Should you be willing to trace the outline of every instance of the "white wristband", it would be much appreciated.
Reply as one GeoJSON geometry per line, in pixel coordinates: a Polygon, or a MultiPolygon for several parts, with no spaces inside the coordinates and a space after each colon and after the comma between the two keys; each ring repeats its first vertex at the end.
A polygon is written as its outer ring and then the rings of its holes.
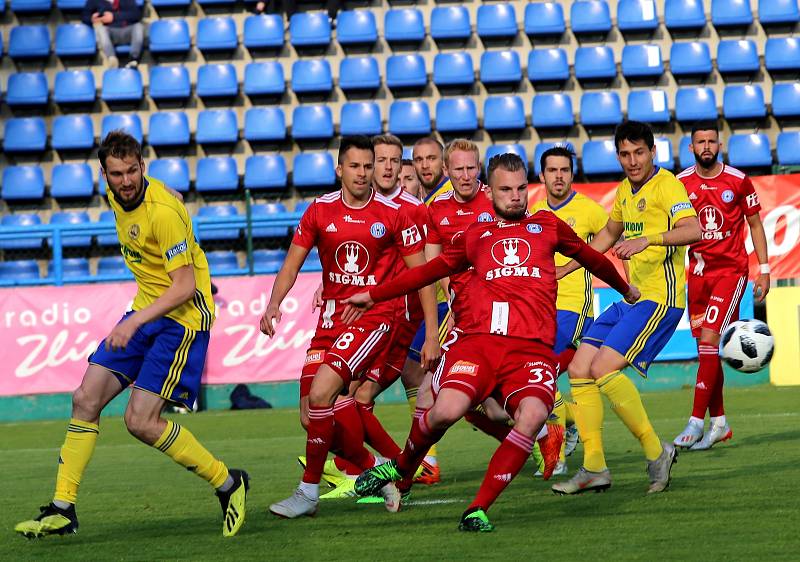
{"type": "Polygon", "coordinates": [[[769,264],[760,264],[760,273],[769,275],[770,273],[770,268],[769,264]]]}

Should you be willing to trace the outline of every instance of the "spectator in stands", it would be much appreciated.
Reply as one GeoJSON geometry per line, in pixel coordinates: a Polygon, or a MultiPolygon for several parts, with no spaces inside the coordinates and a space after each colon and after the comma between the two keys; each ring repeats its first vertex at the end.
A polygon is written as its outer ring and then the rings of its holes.
{"type": "Polygon", "coordinates": [[[142,8],[136,4],[136,0],[86,0],[82,15],[82,21],[87,25],[94,27],[98,42],[106,58],[108,67],[116,68],[119,63],[115,49],[115,45],[130,45],[130,60],[126,66],[130,68],[136,68],[142,52],[144,43],[144,25],[141,21],[142,17],[142,8]]]}
{"type": "MultiPolygon", "coordinates": [[[[285,13],[288,20],[297,10],[297,2],[294,0],[259,0],[255,5],[254,9],[256,13],[285,13]]],[[[345,3],[340,0],[325,0],[326,9],[332,25],[334,25],[338,12],[345,3]]]]}

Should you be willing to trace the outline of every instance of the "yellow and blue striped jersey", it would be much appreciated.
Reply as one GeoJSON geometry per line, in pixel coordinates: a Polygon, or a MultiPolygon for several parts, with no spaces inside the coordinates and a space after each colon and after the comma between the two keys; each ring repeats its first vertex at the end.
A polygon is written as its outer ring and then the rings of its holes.
{"type": "MultiPolygon", "coordinates": [[[[652,177],[640,188],[634,192],[627,178],[618,185],[617,192],[610,218],[623,224],[625,238],[629,239],[663,233],[673,228],[676,222],[683,218],[697,216],[684,186],[673,174],[662,168],[658,168],[652,177]]],[[[673,307],[685,308],[685,264],[686,246],[650,246],[643,251],[631,257],[629,262],[630,282],[641,290],[642,299],[673,307]]]]}
{"type": "MultiPolygon", "coordinates": [[[[604,208],[592,199],[574,190],[563,203],[556,207],[550,206],[546,198],[535,202],[529,210],[532,214],[540,210],[549,210],[569,225],[583,241],[589,242],[595,234],[604,228],[608,220],[608,216],[604,208]]],[[[587,317],[593,317],[593,304],[592,275],[584,268],[567,276],[558,281],[557,304],[557,309],[571,311],[580,315],[581,320],[587,317]]],[[[556,252],[555,262],[558,267],[572,260],[556,252]]]]}
{"type": "MultiPolygon", "coordinates": [[[[453,187],[449,177],[443,177],[439,184],[429,193],[425,196],[423,203],[428,206],[439,196],[450,191],[452,191],[453,187]]],[[[435,283],[436,289],[436,298],[438,303],[448,302],[447,296],[440,283],[435,283]]]]}
{"type": "Polygon", "coordinates": [[[108,187],[106,192],[109,203],[115,214],[116,227],[122,254],[137,283],[138,291],[133,303],[133,310],[140,310],[150,305],[173,284],[168,273],[186,265],[191,265],[194,271],[196,290],[193,299],[167,313],[167,317],[192,330],[205,331],[210,329],[214,319],[214,302],[211,294],[210,275],[207,259],[195,238],[192,223],[185,206],[166,190],[164,184],[158,180],[145,176],[145,194],[140,204],[131,210],[124,210],[108,187]]]}

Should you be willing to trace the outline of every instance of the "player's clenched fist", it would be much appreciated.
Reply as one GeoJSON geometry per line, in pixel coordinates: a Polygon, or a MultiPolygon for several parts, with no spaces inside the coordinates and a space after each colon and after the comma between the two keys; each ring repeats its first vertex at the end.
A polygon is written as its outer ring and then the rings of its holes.
{"type": "Polygon", "coordinates": [[[281,319],[282,314],[278,305],[269,304],[262,316],[260,323],[260,331],[271,338],[275,333],[275,326],[281,319]]]}
{"type": "Polygon", "coordinates": [[[634,304],[641,298],[641,294],[638,288],[632,285],[629,285],[629,289],[627,293],[623,296],[625,301],[630,304],[634,304]]]}

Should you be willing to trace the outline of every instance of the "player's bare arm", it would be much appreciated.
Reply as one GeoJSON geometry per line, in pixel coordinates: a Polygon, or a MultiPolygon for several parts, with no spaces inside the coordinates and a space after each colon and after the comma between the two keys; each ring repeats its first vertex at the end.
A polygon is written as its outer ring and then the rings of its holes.
{"type": "MultiPolygon", "coordinates": [[[[609,219],[604,228],[599,231],[593,238],[588,245],[602,254],[608,251],[614,244],[618,242],[624,231],[622,223],[609,219]]],[[[581,268],[581,265],[573,260],[561,266],[556,268],[556,278],[560,279],[573,272],[581,268]]]]}
{"type": "Polygon", "coordinates": [[[770,275],[768,261],[768,249],[766,237],[763,224],[758,213],[746,217],[750,230],[750,235],[758,261],[760,265],[760,273],[755,279],[753,291],[755,300],[759,303],[763,302],[770,288],[770,275]]]}
{"type": "Polygon", "coordinates": [[[620,259],[630,259],[630,257],[641,252],[650,246],[684,246],[699,241],[702,233],[699,221],[696,216],[685,217],[677,221],[674,227],[668,231],[659,234],[635,238],[621,242],[614,247],[614,254],[620,259]]]}
{"type": "Polygon", "coordinates": [[[324,300],[322,299],[323,283],[320,283],[315,292],[312,299],[312,314],[317,308],[321,308],[324,304],[324,300]]]}
{"type": "Polygon", "coordinates": [[[291,244],[284,262],[275,279],[269,302],[262,316],[259,329],[270,338],[275,334],[275,326],[281,319],[280,305],[295,283],[298,274],[308,254],[309,250],[297,244],[291,244]]]}

